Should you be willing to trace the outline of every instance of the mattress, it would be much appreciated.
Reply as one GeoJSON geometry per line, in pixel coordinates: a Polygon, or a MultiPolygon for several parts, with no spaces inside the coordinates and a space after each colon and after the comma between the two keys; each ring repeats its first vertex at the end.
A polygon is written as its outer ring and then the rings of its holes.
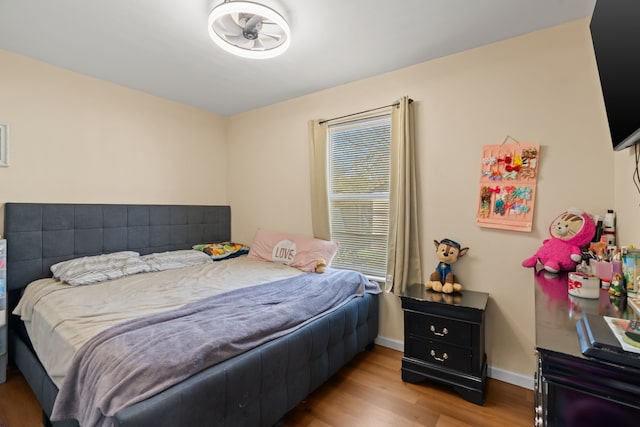
{"type": "Polygon", "coordinates": [[[37,280],[28,286],[13,314],[21,316],[35,352],[54,383],[59,388],[74,355],[90,338],[120,323],[182,307],[186,304],[236,289],[296,276],[302,274],[300,270],[281,264],[248,260],[244,257],[164,271],[138,274],[86,286],[71,286],[50,278],[37,280]]]}
{"type": "Polygon", "coordinates": [[[54,279],[40,279],[29,285],[14,312],[22,319],[36,353],[49,376],[59,390],[51,420],[79,419],[82,425],[112,426],[117,412],[167,389],[208,368],[289,333],[318,318],[339,308],[353,298],[368,293],[380,293],[379,288],[360,274],[350,271],[329,269],[325,274],[305,273],[285,265],[239,258],[156,272],[141,273],[81,286],[72,286],[54,279]]]}

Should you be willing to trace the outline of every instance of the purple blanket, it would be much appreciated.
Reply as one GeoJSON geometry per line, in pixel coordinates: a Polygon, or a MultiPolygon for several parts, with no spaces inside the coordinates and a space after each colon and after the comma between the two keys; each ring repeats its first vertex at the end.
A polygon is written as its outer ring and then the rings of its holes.
{"type": "Polygon", "coordinates": [[[127,322],[109,329],[89,340],[76,354],[56,399],[51,417],[52,421],[74,418],[84,427],[113,425],[112,416],[121,409],[152,396],[209,367],[290,332],[311,320],[336,309],[354,297],[361,296],[366,292],[378,293],[380,289],[360,274],[352,271],[328,269],[325,274],[308,273],[293,278],[237,290],[186,305],[180,309],[127,322]]]}

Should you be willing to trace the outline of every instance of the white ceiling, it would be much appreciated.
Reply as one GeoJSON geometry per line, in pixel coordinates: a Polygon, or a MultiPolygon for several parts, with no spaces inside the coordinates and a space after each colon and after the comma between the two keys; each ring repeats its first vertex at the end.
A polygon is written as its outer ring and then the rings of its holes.
{"type": "Polygon", "coordinates": [[[223,51],[210,40],[207,30],[207,20],[210,10],[224,0],[0,0],[0,48],[85,74],[222,115],[231,115],[433,59],[591,15],[596,0],[257,0],[278,10],[289,22],[292,34],[291,48],[283,55],[274,59],[254,60],[235,57],[223,51]]]}

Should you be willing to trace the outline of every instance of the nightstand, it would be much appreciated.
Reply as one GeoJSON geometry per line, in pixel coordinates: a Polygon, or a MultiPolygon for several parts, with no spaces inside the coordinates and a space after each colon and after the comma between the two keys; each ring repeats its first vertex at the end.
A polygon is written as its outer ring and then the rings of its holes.
{"type": "Polygon", "coordinates": [[[455,391],[468,401],[483,405],[487,368],[486,363],[484,326],[485,312],[489,294],[465,290],[460,293],[446,294],[426,290],[423,284],[409,285],[405,292],[400,295],[404,312],[404,356],[402,360],[402,379],[407,382],[416,383],[426,380],[432,380],[451,385],[455,391]]]}

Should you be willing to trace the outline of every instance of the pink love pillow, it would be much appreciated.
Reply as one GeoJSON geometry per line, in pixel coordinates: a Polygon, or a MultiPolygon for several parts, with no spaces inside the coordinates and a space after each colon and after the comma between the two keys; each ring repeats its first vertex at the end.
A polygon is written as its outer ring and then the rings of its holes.
{"type": "Polygon", "coordinates": [[[253,243],[251,244],[247,259],[262,260],[279,263],[291,266],[307,272],[311,272],[315,271],[319,260],[323,260],[327,266],[334,257],[338,247],[335,242],[288,233],[259,229],[256,233],[253,243]]]}

